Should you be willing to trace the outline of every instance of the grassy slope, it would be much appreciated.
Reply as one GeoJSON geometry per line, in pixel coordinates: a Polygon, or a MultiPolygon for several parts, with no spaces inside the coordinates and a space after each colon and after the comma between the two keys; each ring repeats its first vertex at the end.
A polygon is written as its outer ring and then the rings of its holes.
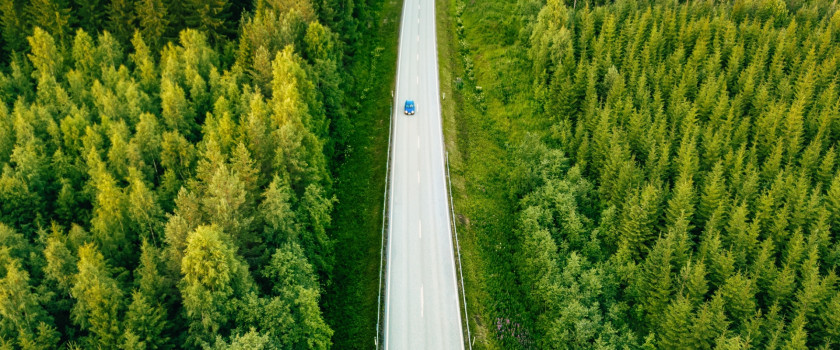
{"type": "Polygon", "coordinates": [[[360,101],[353,116],[354,131],[350,139],[348,157],[335,171],[335,190],[339,201],[335,208],[331,236],[335,241],[336,262],[331,283],[327,288],[323,302],[326,320],[334,331],[333,341],[335,349],[373,349],[376,332],[377,300],[379,282],[381,228],[384,182],[388,142],[391,95],[395,78],[397,39],[402,2],[398,0],[386,0],[382,13],[380,29],[367,43],[368,56],[356,62],[351,69],[357,80],[357,86],[368,86],[353,98],[360,101]]]}
{"type": "Polygon", "coordinates": [[[528,100],[530,83],[526,79],[528,74],[522,51],[513,40],[515,36],[504,23],[514,12],[514,4],[502,0],[464,1],[465,8],[462,18],[465,30],[464,39],[471,49],[470,56],[474,63],[475,83],[465,82],[459,90],[455,85],[455,78],[466,76],[464,60],[461,56],[455,23],[458,0],[437,0],[439,59],[442,91],[448,97],[443,101],[444,129],[449,153],[458,230],[461,241],[464,274],[472,333],[475,340],[475,349],[507,348],[516,345],[501,339],[496,327],[496,320],[500,318],[527,325],[529,319],[523,314],[522,291],[513,272],[512,262],[506,261],[517,243],[512,232],[514,224],[513,214],[517,200],[509,197],[507,172],[509,157],[508,145],[515,145],[525,132],[533,129],[528,100]],[[484,98],[477,97],[475,86],[482,86],[484,98]],[[507,40],[499,40],[500,33],[509,33],[507,40]],[[487,106],[483,112],[481,105],[487,106]]]}

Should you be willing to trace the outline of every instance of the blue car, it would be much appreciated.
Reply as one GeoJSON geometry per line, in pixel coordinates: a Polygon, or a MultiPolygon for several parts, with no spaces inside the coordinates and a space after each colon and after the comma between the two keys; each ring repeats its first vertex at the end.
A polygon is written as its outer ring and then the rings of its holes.
{"type": "Polygon", "coordinates": [[[415,113],[415,104],[413,100],[406,100],[405,105],[404,111],[405,115],[414,115],[415,113]]]}

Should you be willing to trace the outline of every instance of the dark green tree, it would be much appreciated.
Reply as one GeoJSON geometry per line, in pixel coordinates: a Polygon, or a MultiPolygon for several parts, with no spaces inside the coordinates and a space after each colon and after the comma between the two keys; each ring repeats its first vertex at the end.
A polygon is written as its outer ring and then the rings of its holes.
{"type": "Polygon", "coordinates": [[[41,28],[54,37],[61,44],[69,42],[71,32],[71,25],[74,25],[70,7],[67,0],[30,0],[29,4],[26,8],[26,13],[33,26],[41,28]]]}

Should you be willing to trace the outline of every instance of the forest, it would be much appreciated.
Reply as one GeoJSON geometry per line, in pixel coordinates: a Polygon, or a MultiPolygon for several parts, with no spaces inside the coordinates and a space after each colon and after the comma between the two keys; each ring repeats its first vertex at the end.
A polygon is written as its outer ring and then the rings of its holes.
{"type": "Polygon", "coordinates": [[[528,56],[533,66],[535,114],[551,125],[543,140],[528,138],[516,152],[520,177],[515,195],[521,197],[516,227],[522,243],[519,274],[522,284],[533,287],[530,296],[538,348],[625,347],[688,348],[830,348],[840,345],[840,177],[837,164],[840,135],[840,69],[840,11],[828,1],[742,1],[726,2],[620,1],[604,6],[571,8],[555,0],[549,0],[538,12],[528,30],[528,56]]]}
{"type": "Polygon", "coordinates": [[[0,349],[159,349],[182,348],[229,349],[326,349],[332,346],[333,329],[326,323],[320,299],[333,274],[335,241],[329,235],[336,198],[333,171],[349,151],[347,141],[352,134],[351,105],[347,101],[355,79],[343,68],[366,55],[362,39],[372,28],[368,23],[379,6],[371,2],[257,0],[252,3],[230,1],[108,0],[1,0],[0,5],[0,102],[0,349]]]}
{"type": "Polygon", "coordinates": [[[464,85],[456,87],[465,102],[468,121],[455,133],[464,159],[467,199],[460,209],[471,223],[479,261],[465,261],[478,271],[471,284],[487,290],[473,299],[479,340],[490,348],[578,349],[831,349],[840,346],[840,109],[840,5],[835,1],[784,0],[684,1],[660,0],[521,0],[512,6],[497,0],[483,5],[457,0],[452,7],[458,18],[453,26],[464,85]],[[498,175],[478,164],[488,162],[477,144],[498,147],[504,155],[494,160],[498,175]],[[471,130],[482,126],[488,137],[471,130]],[[504,192],[495,198],[485,192],[504,192]]]}

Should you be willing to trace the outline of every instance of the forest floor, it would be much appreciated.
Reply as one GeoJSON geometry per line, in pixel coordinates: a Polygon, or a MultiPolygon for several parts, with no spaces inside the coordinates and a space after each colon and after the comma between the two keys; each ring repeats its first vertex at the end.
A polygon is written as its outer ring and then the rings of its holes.
{"type": "Polygon", "coordinates": [[[349,139],[347,157],[334,171],[336,197],[339,201],[335,207],[331,237],[335,243],[335,265],[332,279],[327,287],[322,304],[327,322],[334,331],[333,349],[373,349],[376,334],[377,304],[379,281],[381,233],[384,183],[388,143],[390,110],[392,101],[391,95],[394,85],[399,24],[402,0],[387,0],[379,17],[380,27],[375,36],[368,38],[361,51],[367,53],[367,57],[355,62],[350,69],[356,80],[356,86],[366,86],[362,91],[350,92],[355,97],[347,99],[359,101],[351,110],[354,131],[349,139]]]}

